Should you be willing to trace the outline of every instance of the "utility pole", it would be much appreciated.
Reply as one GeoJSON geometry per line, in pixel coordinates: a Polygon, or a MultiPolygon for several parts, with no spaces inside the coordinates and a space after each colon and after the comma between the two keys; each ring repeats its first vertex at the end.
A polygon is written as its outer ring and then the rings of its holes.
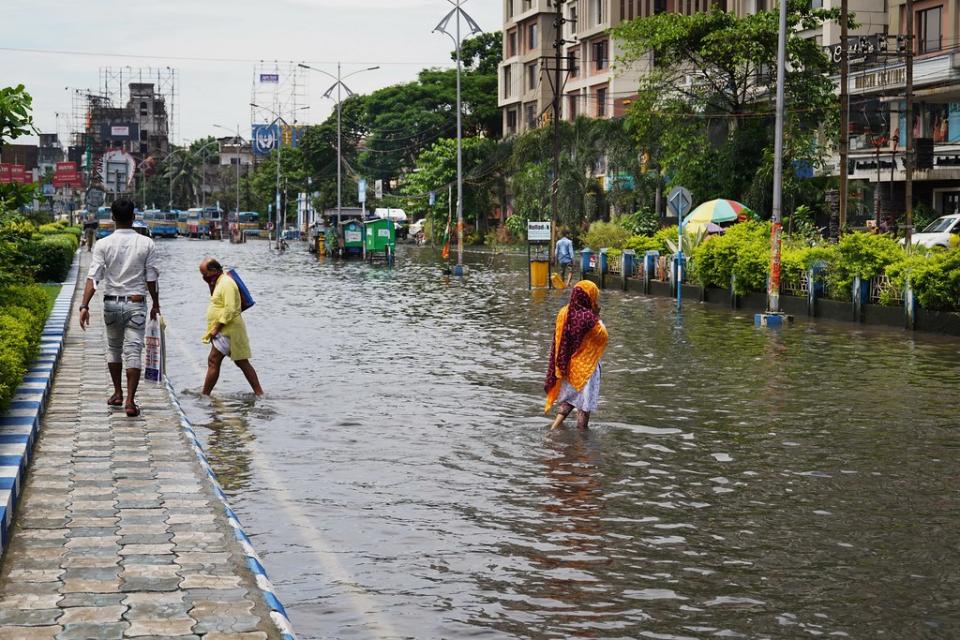
{"type": "Polygon", "coordinates": [[[552,114],[553,118],[553,178],[551,186],[551,236],[548,256],[550,265],[555,262],[555,249],[557,238],[557,226],[559,214],[560,151],[561,153],[560,136],[560,112],[562,95],[561,88],[561,65],[563,58],[562,48],[565,42],[563,38],[563,28],[564,20],[562,11],[564,0],[555,0],[554,26],[556,35],[554,45],[553,94],[552,114]]]}
{"type": "Polygon", "coordinates": [[[848,87],[849,57],[847,40],[848,36],[848,0],[841,0],[840,33],[840,47],[841,51],[840,68],[840,97],[839,182],[839,231],[841,235],[846,224],[848,197],[848,167],[849,145],[849,98],[848,87]]]}
{"type": "Polygon", "coordinates": [[[906,128],[905,149],[905,211],[906,215],[905,246],[910,248],[912,239],[913,227],[913,172],[915,160],[915,155],[913,129],[913,70],[914,48],[914,23],[913,0],[906,0],[905,12],[906,16],[906,58],[905,97],[906,106],[905,123],[906,128]]]}
{"type": "Polygon", "coordinates": [[[787,2],[783,0],[780,2],[779,19],[779,31],[777,64],[778,68],[776,96],[775,154],[774,161],[771,242],[771,258],[768,291],[768,314],[780,315],[780,283],[782,220],[782,182],[785,108],[786,60],[787,16],[787,2]]]}

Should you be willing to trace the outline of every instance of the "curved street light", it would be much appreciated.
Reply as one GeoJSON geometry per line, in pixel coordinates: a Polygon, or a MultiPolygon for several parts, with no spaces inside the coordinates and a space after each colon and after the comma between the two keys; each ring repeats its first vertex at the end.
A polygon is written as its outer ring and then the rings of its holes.
{"type": "Polygon", "coordinates": [[[463,204],[462,139],[461,75],[461,17],[465,20],[469,30],[469,35],[482,33],[482,29],[461,7],[467,0],[446,0],[454,7],[440,22],[432,31],[446,34],[453,40],[456,51],[456,100],[457,122],[457,222],[458,240],[458,257],[457,264],[454,270],[454,275],[462,276],[464,272],[462,259],[463,255],[463,204]],[[447,30],[451,19],[455,19],[455,36],[447,30]]]}
{"type": "Polygon", "coordinates": [[[349,97],[355,95],[342,81],[360,73],[380,69],[378,65],[354,71],[341,78],[341,63],[337,62],[337,76],[324,70],[300,63],[299,67],[321,73],[333,79],[335,83],[323,95],[330,98],[334,89],[337,90],[336,106],[337,112],[337,232],[339,233],[341,220],[342,200],[342,144],[341,89],[345,91],[349,97]]]}

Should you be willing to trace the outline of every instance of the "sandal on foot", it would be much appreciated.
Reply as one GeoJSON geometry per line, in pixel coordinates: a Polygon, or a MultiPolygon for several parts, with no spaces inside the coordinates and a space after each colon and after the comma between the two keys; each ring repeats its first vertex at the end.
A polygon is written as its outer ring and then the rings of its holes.
{"type": "Polygon", "coordinates": [[[124,405],[124,401],[121,396],[118,400],[115,396],[111,396],[107,401],[107,405],[113,407],[120,407],[124,405]]]}
{"type": "Polygon", "coordinates": [[[141,415],[141,410],[139,405],[134,404],[133,407],[126,407],[125,412],[127,417],[137,417],[141,415]]]}

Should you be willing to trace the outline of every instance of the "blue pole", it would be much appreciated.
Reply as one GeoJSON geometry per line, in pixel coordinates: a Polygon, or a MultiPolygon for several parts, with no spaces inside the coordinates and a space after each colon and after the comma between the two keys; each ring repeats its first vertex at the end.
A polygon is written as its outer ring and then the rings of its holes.
{"type": "Polygon", "coordinates": [[[677,303],[677,311],[680,312],[682,307],[682,295],[681,272],[683,257],[682,245],[683,229],[683,213],[682,209],[678,218],[678,249],[675,258],[675,280],[677,303]]]}

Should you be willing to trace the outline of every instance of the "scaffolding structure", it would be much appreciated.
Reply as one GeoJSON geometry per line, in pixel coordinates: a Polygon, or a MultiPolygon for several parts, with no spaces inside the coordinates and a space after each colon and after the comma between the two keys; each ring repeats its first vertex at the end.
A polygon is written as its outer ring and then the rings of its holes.
{"type": "MultiPolygon", "coordinates": [[[[98,94],[106,97],[115,107],[124,108],[131,99],[130,84],[153,84],[155,94],[166,104],[166,116],[167,138],[172,142],[178,140],[177,135],[180,130],[180,119],[177,69],[170,67],[124,67],[100,67],[98,94]]],[[[159,130],[159,123],[154,130],[159,130]]]]}
{"type": "Polygon", "coordinates": [[[305,112],[298,111],[309,104],[308,70],[299,67],[295,61],[261,61],[254,66],[252,79],[250,125],[271,123],[279,115],[290,125],[301,123],[306,119],[300,116],[305,112]]]}

